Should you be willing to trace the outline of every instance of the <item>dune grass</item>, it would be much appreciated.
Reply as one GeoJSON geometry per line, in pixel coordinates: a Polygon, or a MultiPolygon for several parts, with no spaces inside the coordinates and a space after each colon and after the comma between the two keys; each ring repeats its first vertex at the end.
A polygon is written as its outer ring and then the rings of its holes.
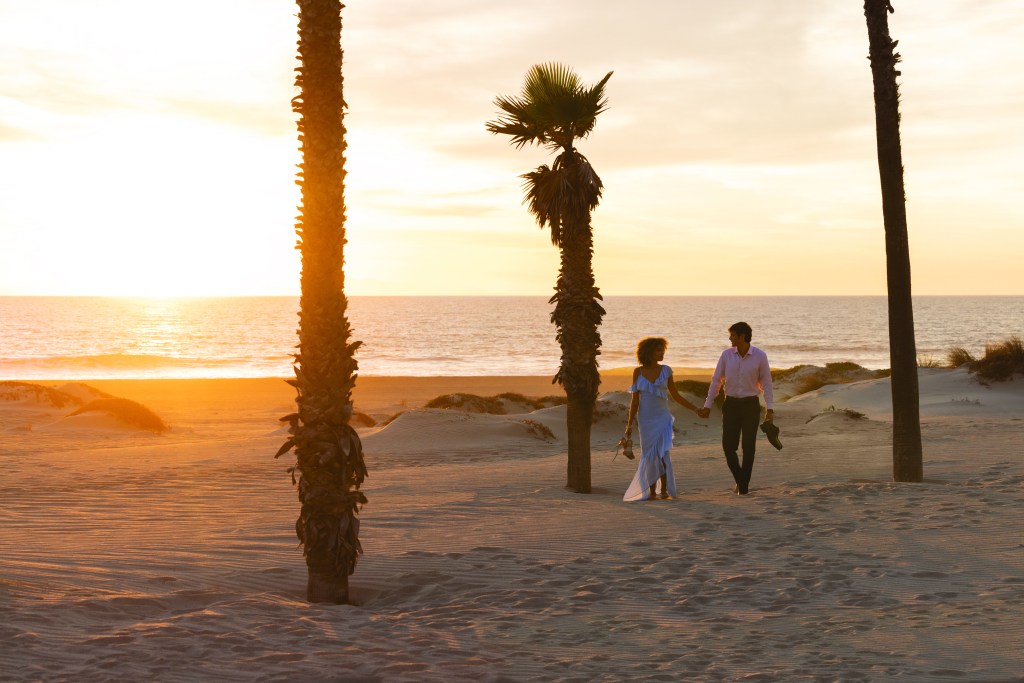
{"type": "MultiPolygon", "coordinates": [[[[484,397],[473,394],[454,393],[436,397],[425,404],[424,408],[462,410],[467,412],[500,415],[508,414],[503,401],[525,405],[536,410],[566,403],[565,397],[551,396],[532,398],[511,391],[494,396],[484,397]]],[[[529,419],[519,421],[527,427],[531,435],[544,440],[552,440],[556,437],[545,425],[529,419]]],[[[383,429],[407,411],[401,411],[375,424],[383,429]]]]}
{"type": "Polygon", "coordinates": [[[1024,374],[1024,343],[1019,336],[1014,335],[1004,341],[986,345],[984,357],[976,358],[963,347],[953,347],[947,354],[947,364],[954,368],[966,365],[972,375],[976,375],[982,383],[1008,381],[1018,374],[1024,374]]]}
{"type": "Polygon", "coordinates": [[[834,362],[825,364],[824,369],[805,364],[786,369],[771,370],[773,383],[796,380],[796,394],[803,394],[831,384],[846,384],[867,379],[872,379],[889,376],[890,370],[870,370],[852,362],[834,362]]]}
{"type": "Polygon", "coordinates": [[[538,398],[529,397],[515,392],[506,392],[490,398],[505,400],[526,405],[538,409],[566,404],[567,400],[566,396],[551,395],[538,398]]]}
{"type": "Polygon", "coordinates": [[[816,414],[807,420],[807,423],[825,415],[838,414],[852,420],[862,420],[867,419],[866,414],[847,408],[836,408],[833,404],[823,411],[816,414]]]}
{"type": "Polygon", "coordinates": [[[826,371],[833,374],[840,374],[853,372],[867,369],[853,362],[834,362],[832,363],[826,363],[825,368],[826,371]]]}
{"type": "Polygon", "coordinates": [[[969,366],[976,362],[976,358],[968,351],[962,347],[953,347],[946,353],[946,362],[948,367],[955,369],[965,365],[969,366]]]}
{"type": "Polygon", "coordinates": [[[0,400],[22,400],[29,398],[37,402],[48,404],[57,408],[62,408],[69,406],[83,405],[83,401],[74,395],[55,389],[41,385],[32,383],[15,381],[1,381],[0,386],[0,400]]]}
{"type": "Polygon", "coordinates": [[[790,380],[801,371],[805,369],[815,367],[808,364],[800,364],[787,369],[771,369],[771,376],[774,383],[790,380]]]}
{"type": "MultiPolygon", "coordinates": [[[[796,381],[796,394],[806,393],[830,384],[842,384],[869,379],[888,376],[889,370],[873,371],[851,362],[828,363],[822,368],[807,364],[803,364],[784,369],[771,369],[773,384],[790,381],[796,381]]],[[[676,381],[676,387],[681,392],[706,398],[711,383],[694,380],[676,381]]],[[[715,405],[721,407],[724,400],[721,391],[715,399],[715,405]]]]}
{"type": "Polygon", "coordinates": [[[545,425],[536,421],[528,419],[525,419],[520,422],[525,425],[532,436],[547,441],[554,441],[556,438],[552,430],[545,425]]]}
{"type": "Polygon", "coordinates": [[[126,425],[156,433],[164,433],[170,428],[161,418],[148,408],[134,401],[122,398],[104,398],[89,402],[68,415],[69,417],[91,412],[99,412],[108,414],[126,425]]]}
{"type": "MultiPolygon", "coordinates": [[[[675,382],[677,390],[681,393],[699,397],[698,404],[703,405],[703,401],[706,397],[710,389],[710,382],[705,382],[697,380],[684,380],[675,382]]],[[[714,398],[714,405],[721,408],[724,402],[724,394],[719,391],[719,395],[714,398]]]]}
{"type": "Polygon", "coordinates": [[[352,416],[351,423],[356,427],[373,427],[377,425],[377,420],[365,413],[355,411],[352,416]]]}
{"type": "Polygon", "coordinates": [[[506,413],[504,405],[498,397],[483,397],[473,394],[454,393],[439,396],[426,403],[425,407],[432,409],[453,409],[476,413],[495,414],[499,415],[506,413]]]}
{"type": "Polygon", "coordinates": [[[565,404],[567,399],[563,396],[547,396],[539,398],[534,398],[513,392],[507,392],[488,397],[465,393],[457,393],[441,395],[424,404],[426,408],[443,409],[454,409],[469,412],[501,415],[508,412],[504,402],[517,403],[526,406],[535,410],[565,404]]]}

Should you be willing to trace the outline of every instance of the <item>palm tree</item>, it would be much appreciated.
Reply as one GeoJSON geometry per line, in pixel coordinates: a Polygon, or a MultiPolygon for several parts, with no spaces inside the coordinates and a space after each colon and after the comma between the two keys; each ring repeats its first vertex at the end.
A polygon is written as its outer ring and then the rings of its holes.
{"type": "Polygon", "coordinates": [[[299,116],[298,127],[302,159],[298,176],[302,199],[295,227],[302,263],[298,343],[294,366],[295,378],[287,381],[297,389],[297,412],[281,419],[290,423],[290,437],[277,453],[278,457],[294,447],[297,465],[289,469],[302,506],[295,530],[303,547],[308,571],[307,598],[310,602],[348,603],[348,581],[360,553],[358,510],[367,500],[359,488],[367,474],[360,439],[349,423],[352,415],[351,393],[355,384],[357,363],[353,355],[362,342],[351,341],[344,284],[345,205],[344,200],[345,140],[341,37],[341,1],[337,0],[299,0],[299,66],[295,84],[301,91],[291,104],[299,116]]]}
{"type": "Polygon", "coordinates": [[[590,432],[600,378],[597,359],[601,342],[598,329],[605,311],[598,302],[602,297],[595,285],[592,266],[593,238],[590,215],[599,202],[604,185],[588,161],[574,146],[577,139],[587,137],[595,125],[597,116],[606,109],[605,87],[613,72],[591,87],[585,87],[571,68],[555,63],[534,65],[527,74],[521,97],[497,97],[495,103],[500,111],[497,119],[486,124],[490,133],[511,135],[510,143],[520,148],[529,143],[543,145],[558,153],[551,166],[543,165],[524,175],[525,203],[541,228],[549,227],[552,243],[560,249],[561,262],[554,295],[549,302],[555,304],[551,317],[561,349],[560,367],[554,378],[566,390],[568,446],[567,485],[578,493],[591,492],[590,432]]]}
{"type": "Polygon", "coordinates": [[[921,482],[923,474],[916,348],[911,291],[911,278],[900,133],[899,94],[896,78],[900,72],[895,68],[901,57],[893,51],[898,42],[890,39],[887,13],[895,12],[889,0],[865,0],[864,8],[869,38],[869,56],[873,79],[878,163],[881,184],[887,263],[888,308],[893,416],[893,464],[894,480],[902,482],[921,482]]]}

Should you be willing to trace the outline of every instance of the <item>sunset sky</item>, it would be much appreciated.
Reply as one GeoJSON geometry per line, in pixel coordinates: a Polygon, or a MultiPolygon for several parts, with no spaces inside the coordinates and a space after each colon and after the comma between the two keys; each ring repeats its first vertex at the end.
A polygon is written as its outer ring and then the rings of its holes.
{"type": "MultiPolygon", "coordinates": [[[[594,215],[596,281],[605,294],[696,295],[781,294],[885,294],[885,261],[866,29],[861,0],[636,0],[630,3],[583,0],[389,2],[350,0],[342,18],[349,149],[347,283],[349,294],[548,294],[557,271],[558,253],[521,204],[521,174],[551,160],[544,148],[515,149],[483,128],[495,115],[494,96],[518,94],[526,70],[535,62],[563,61],[590,84],[614,70],[608,89],[610,106],[581,148],[604,180],[605,195],[594,215]]],[[[265,295],[298,293],[298,261],[292,224],[300,194],[293,181],[298,152],[292,111],[297,6],[284,0],[182,0],[164,4],[129,0],[0,0],[0,295],[265,295]]],[[[902,126],[915,294],[1024,294],[1024,4],[1018,0],[895,0],[889,26],[902,54],[902,126]]]]}

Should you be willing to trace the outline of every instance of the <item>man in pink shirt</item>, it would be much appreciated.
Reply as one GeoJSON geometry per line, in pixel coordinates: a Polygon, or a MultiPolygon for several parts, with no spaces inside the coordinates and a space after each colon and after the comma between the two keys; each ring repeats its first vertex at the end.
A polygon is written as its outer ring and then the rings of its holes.
{"type": "Polygon", "coordinates": [[[752,329],[746,322],[737,322],[729,328],[730,348],[723,351],[714,372],[705,405],[697,414],[704,418],[708,417],[714,400],[723,387],[726,396],[723,408],[723,425],[722,444],[727,463],[736,483],[735,493],[747,495],[752,472],[761,409],[759,395],[763,393],[767,410],[765,421],[773,421],[773,389],[768,359],[764,351],[751,345],[752,329]],[[742,464],[738,461],[737,450],[742,442],[742,464]]]}

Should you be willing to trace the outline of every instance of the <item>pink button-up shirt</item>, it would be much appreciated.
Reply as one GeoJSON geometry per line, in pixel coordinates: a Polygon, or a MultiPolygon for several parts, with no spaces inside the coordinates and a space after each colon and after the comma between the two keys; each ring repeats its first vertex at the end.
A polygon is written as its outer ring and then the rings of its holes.
{"type": "Polygon", "coordinates": [[[710,408],[714,400],[724,385],[726,397],[742,398],[753,396],[763,393],[767,409],[774,409],[773,387],[767,355],[764,351],[751,345],[746,355],[741,357],[735,347],[727,348],[721,355],[713,375],[705,407],[710,408]]]}

